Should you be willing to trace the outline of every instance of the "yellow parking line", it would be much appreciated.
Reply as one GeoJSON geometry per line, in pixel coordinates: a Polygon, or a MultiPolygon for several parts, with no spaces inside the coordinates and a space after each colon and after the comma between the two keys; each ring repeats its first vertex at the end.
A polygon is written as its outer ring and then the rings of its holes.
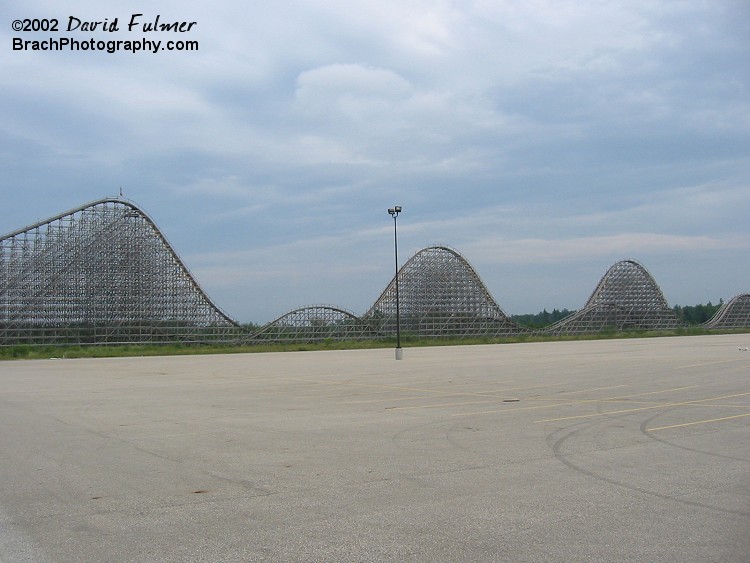
{"type": "Polygon", "coordinates": [[[486,414],[491,414],[513,412],[527,410],[545,409],[590,403],[613,401],[619,399],[642,396],[688,389],[699,387],[696,385],[657,391],[611,397],[592,399],[584,399],[555,404],[548,404],[530,407],[515,407],[507,409],[499,410],[479,411],[467,413],[457,413],[450,416],[468,416],[486,414]]]}
{"type": "MultiPolygon", "coordinates": [[[[474,393],[447,393],[440,395],[445,397],[466,395],[471,396],[486,396],[489,400],[454,403],[443,403],[435,405],[419,405],[400,407],[386,407],[386,410],[402,410],[432,408],[440,407],[461,406],[474,404],[493,403],[498,402],[495,399],[503,401],[513,398],[514,402],[519,398],[499,395],[490,395],[474,393]]],[[[546,385],[500,389],[496,392],[505,391],[513,391],[561,385],[561,384],[546,385]]],[[[623,387],[627,387],[627,385],[612,386],[574,391],[568,391],[559,393],[582,393],[591,391],[623,387]]],[[[390,399],[390,401],[403,401],[434,398],[434,396],[420,396],[418,397],[406,397],[390,399]]],[[[376,400],[358,401],[347,402],[346,404],[354,404],[389,401],[389,399],[377,399],[376,400]]],[[[553,398],[545,399],[531,398],[528,400],[565,401],[565,398],[553,398]]],[[[542,405],[538,407],[527,407],[530,408],[548,408],[552,406],[561,406],[558,404],[553,405],[542,405]]]]}
{"type": "Polygon", "coordinates": [[[426,399],[437,397],[460,397],[464,396],[475,397],[483,397],[502,400],[508,398],[507,394],[503,395],[497,394],[511,391],[515,391],[565,385],[565,383],[560,383],[518,387],[502,388],[485,392],[475,392],[461,391],[453,392],[445,390],[426,388],[416,388],[387,385],[367,384],[353,383],[352,385],[382,389],[383,388],[393,391],[412,391],[426,393],[431,393],[431,395],[422,395],[414,397],[385,398],[371,399],[359,401],[350,401],[345,404],[357,404],[378,402],[399,401],[426,399]]]}
{"type": "MultiPolygon", "coordinates": [[[[399,410],[420,409],[444,407],[462,406],[474,404],[493,403],[498,401],[490,400],[485,400],[481,401],[459,402],[423,405],[416,405],[400,407],[386,407],[385,410],[399,410]]],[[[625,387],[628,385],[619,385],[578,391],[562,392],[560,393],[577,393],[621,387],[625,387]]],[[[515,397],[498,397],[496,398],[505,401],[511,399],[515,402],[519,400],[515,397]]],[[[562,406],[559,404],[553,405],[542,405],[535,407],[527,407],[530,408],[547,408],[555,406],[562,406]]],[[[542,400],[549,401],[564,401],[564,398],[551,398],[542,400]]],[[[433,398],[431,397],[408,397],[403,400],[433,398]]],[[[524,408],[520,408],[515,410],[524,410],[524,408]]],[[[392,400],[402,400],[400,398],[392,400]]],[[[534,400],[537,398],[533,398],[529,400],[534,400]]]]}
{"type": "Polygon", "coordinates": [[[617,411],[609,411],[602,413],[594,413],[583,415],[578,415],[533,421],[536,423],[553,422],[567,420],[571,420],[618,414],[622,414],[647,410],[676,406],[681,406],[734,397],[750,395],[750,392],[744,393],[717,397],[713,397],[689,401],[674,403],[664,403],[651,406],[632,409],[625,409],[617,411]]]}
{"type": "MultiPolygon", "coordinates": [[[[444,385],[427,387],[429,389],[433,389],[437,390],[444,389],[450,389],[470,385],[476,385],[478,382],[468,379],[470,380],[462,380],[448,383],[444,385]]],[[[515,380],[509,380],[505,381],[493,381],[492,383],[496,385],[499,384],[511,384],[515,382],[515,380]]],[[[431,381],[425,381],[424,383],[434,383],[431,381]]]]}
{"type": "MultiPolygon", "coordinates": [[[[562,391],[557,394],[560,395],[566,395],[586,393],[594,391],[613,389],[617,388],[628,387],[628,385],[624,384],[602,387],[586,389],[570,391],[562,391]]],[[[546,401],[556,401],[561,399],[551,396],[539,397],[530,397],[525,400],[546,401]]]]}
{"type": "Polygon", "coordinates": [[[703,420],[686,423],[678,424],[647,429],[647,432],[651,432],[674,428],[683,427],[702,424],[733,419],[741,418],[750,416],[750,413],[746,413],[744,414],[703,420]]]}
{"type": "Polygon", "coordinates": [[[744,360],[741,358],[735,358],[737,359],[723,360],[713,361],[709,362],[705,362],[687,365],[681,366],[677,366],[674,368],[675,370],[691,368],[696,367],[703,367],[713,365],[739,362],[744,360]]]}
{"type": "Polygon", "coordinates": [[[475,401],[465,402],[455,403],[457,402],[449,403],[434,404],[422,405],[415,405],[400,407],[385,407],[385,410],[393,411],[398,410],[407,410],[420,409],[437,408],[444,407],[461,406],[475,404],[495,403],[498,401],[485,400],[481,401],[475,401]]]}

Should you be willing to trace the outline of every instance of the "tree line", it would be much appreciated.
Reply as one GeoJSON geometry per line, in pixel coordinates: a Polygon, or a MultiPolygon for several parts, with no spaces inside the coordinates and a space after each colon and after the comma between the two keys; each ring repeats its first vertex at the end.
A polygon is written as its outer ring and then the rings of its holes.
{"type": "MultiPolygon", "coordinates": [[[[674,305],[673,310],[681,323],[697,325],[704,323],[711,319],[723,304],[723,300],[721,298],[718,304],[713,304],[709,301],[708,303],[689,306],[674,305]]],[[[575,310],[569,310],[564,308],[559,310],[554,308],[552,312],[545,310],[535,314],[527,314],[511,315],[511,319],[518,324],[530,328],[542,328],[551,325],[576,312],[575,310]]]]}
{"type": "Polygon", "coordinates": [[[721,298],[718,304],[714,305],[710,301],[706,304],[702,304],[691,306],[685,306],[675,305],[673,309],[679,320],[688,324],[701,324],[706,322],[711,319],[723,304],[723,300],[721,298]]]}
{"type": "Polygon", "coordinates": [[[576,312],[575,310],[569,310],[566,308],[559,310],[555,308],[552,312],[548,312],[545,307],[544,311],[534,314],[529,314],[511,315],[511,319],[517,324],[523,326],[531,328],[541,328],[552,324],[576,312]]]}

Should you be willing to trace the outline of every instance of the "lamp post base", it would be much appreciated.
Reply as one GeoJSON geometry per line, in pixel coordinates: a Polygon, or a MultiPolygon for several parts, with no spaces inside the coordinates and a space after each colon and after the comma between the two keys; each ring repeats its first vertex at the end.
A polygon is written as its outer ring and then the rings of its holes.
{"type": "Polygon", "coordinates": [[[398,360],[402,360],[403,358],[403,349],[399,347],[398,346],[395,350],[395,359],[398,360]]]}

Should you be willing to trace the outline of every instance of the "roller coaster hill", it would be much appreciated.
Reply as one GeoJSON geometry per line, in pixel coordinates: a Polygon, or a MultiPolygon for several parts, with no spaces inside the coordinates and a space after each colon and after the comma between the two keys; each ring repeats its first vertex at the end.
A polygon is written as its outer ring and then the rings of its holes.
{"type": "MultiPolygon", "coordinates": [[[[336,306],[316,305],[298,308],[255,330],[247,330],[218,307],[204,291],[152,219],[134,203],[122,198],[100,199],[0,237],[0,346],[177,343],[302,343],[330,340],[362,340],[392,338],[396,331],[396,284],[398,278],[401,332],[421,339],[502,337],[532,334],[583,335],[611,331],[673,330],[682,326],[650,273],[635,260],[623,260],[613,265],[603,276],[585,305],[578,311],[552,325],[535,332],[517,324],[502,310],[470,263],[457,250],[444,246],[431,246],[418,251],[400,269],[372,306],[362,316],[336,306]]],[[[750,294],[740,294],[725,303],[703,327],[712,330],[750,328],[750,294]]]]}

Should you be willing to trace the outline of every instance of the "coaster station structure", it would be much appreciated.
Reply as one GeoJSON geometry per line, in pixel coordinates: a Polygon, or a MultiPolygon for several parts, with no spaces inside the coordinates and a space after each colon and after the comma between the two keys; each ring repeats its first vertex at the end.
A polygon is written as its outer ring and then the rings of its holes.
{"type": "MultiPolygon", "coordinates": [[[[404,334],[420,338],[500,337],[536,333],[557,335],[594,333],[605,331],[674,329],[680,324],[650,273],[634,259],[618,262],[607,271],[583,308],[548,328],[534,332],[513,322],[499,306],[471,264],[458,251],[446,246],[431,246],[418,251],[399,270],[373,305],[361,317],[341,307],[317,305],[295,309],[254,331],[244,329],[209,298],[151,218],[134,203],[119,197],[98,200],[0,237],[0,346],[27,344],[223,343],[305,342],[389,338],[396,334],[396,279],[399,287],[400,327],[404,334]]],[[[750,294],[741,294],[726,303],[705,326],[711,329],[750,328],[750,294]]]]}

